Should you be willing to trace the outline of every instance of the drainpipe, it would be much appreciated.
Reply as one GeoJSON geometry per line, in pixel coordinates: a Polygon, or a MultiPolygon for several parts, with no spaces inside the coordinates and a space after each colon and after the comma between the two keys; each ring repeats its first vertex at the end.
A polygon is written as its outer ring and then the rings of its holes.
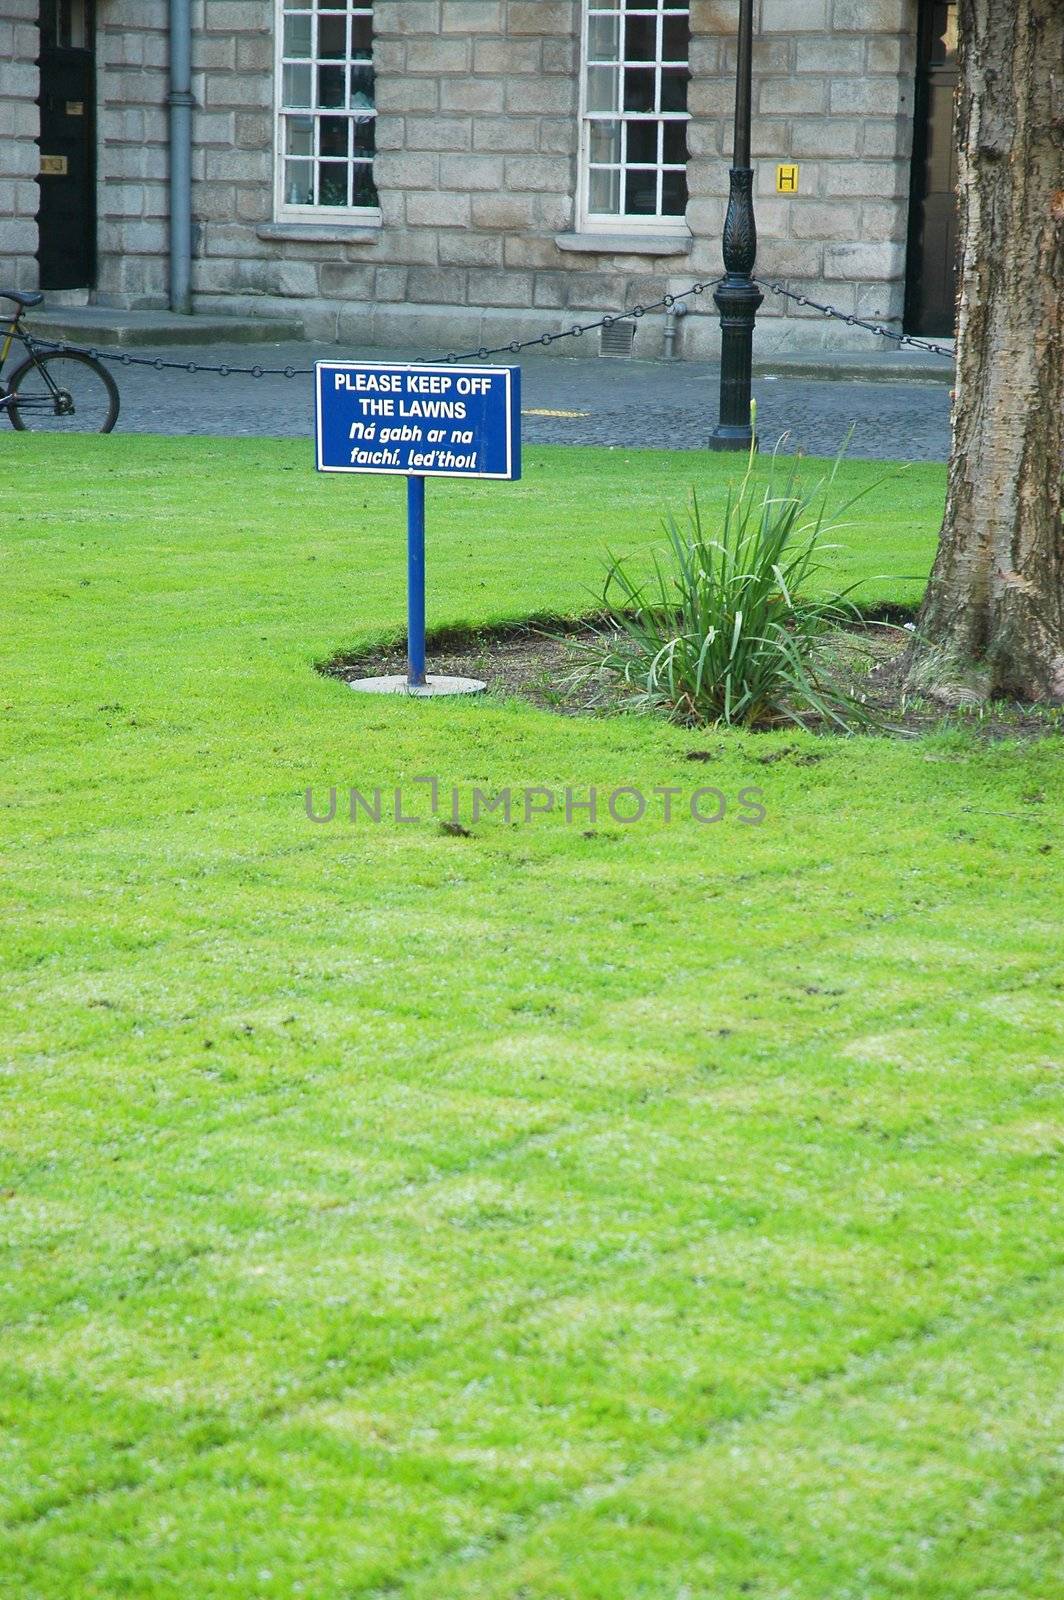
{"type": "Polygon", "coordinates": [[[191,179],[192,112],[194,101],[191,91],[191,26],[190,0],[169,0],[170,115],[169,180],[170,189],[169,264],[170,309],[176,313],[191,314],[191,258],[192,254],[191,179]]]}

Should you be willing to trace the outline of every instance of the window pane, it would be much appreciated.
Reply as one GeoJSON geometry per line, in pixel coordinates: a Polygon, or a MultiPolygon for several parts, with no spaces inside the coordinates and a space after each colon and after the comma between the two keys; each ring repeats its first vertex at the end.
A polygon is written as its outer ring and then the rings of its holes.
{"type": "Polygon", "coordinates": [[[311,43],[312,29],[310,15],[293,15],[285,17],[283,49],[285,57],[308,58],[312,55],[311,43]]]}
{"type": "Polygon", "coordinates": [[[635,171],[626,173],[625,213],[633,215],[653,215],[657,213],[657,171],[635,171]]]}
{"type": "Polygon", "coordinates": [[[372,155],[375,150],[375,117],[360,117],[353,119],[354,140],[353,147],[356,155],[372,155]]]}
{"type": "Polygon", "coordinates": [[[657,53],[657,18],[636,16],[627,18],[625,32],[625,61],[655,61],[657,53]]]}
{"type": "Polygon", "coordinates": [[[612,68],[600,67],[591,67],[588,72],[588,109],[592,112],[615,112],[618,108],[618,72],[612,68]]]}
{"type": "Polygon", "coordinates": [[[682,216],[686,210],[688,198],[687,176],[685,171],[666,171],[663,175],[662,211],[664,215],[682,216]]]}
{"type": "Polygon", "coordinates": [[[320,122],[320,155],[324,157],[348,157],[349,118],[323,117],[320,122]]]}
{"type": "Polygon", "coordinates": [[[372,67],[359,66],[351,69],[350,78],[351,97],[350,104],[352,109],[372,109],[374,105],[374,72],[372,67]]]}
{"type": "Polygon", "coordinates": [[[668,11],[678,11],[687,12],[689,9],[688,0],[663,0],[663,10],[668,11]]]}
{"type": "Polygon", "coordinates": [[[352,31],[351,58],[355,60],[364,59],[370,59],[372,55],[372,19],[367,17],[356,17],[352,19],[352,31]]]}
{"type": "Polygon", "coordinates": [[[348,194],[348,166],[346,162],[321,162],[319,166],[319,185],[318,204],[322,206],[345,206],[349,205],[348,194]]]}
{"type": "Polygon", "coordinates": [[[286,153],[292,155],[311,156],[313,152],[314,119],[310,117],[286,118],[286,153]]]}
{"type": "Polygon", "coordinates": [[[590,131],[590,142],[589,147],[590,161],[594,164],[619,164],[621,157],[621,124],[616,121],[593,122],[590,131]]]}
{"type": "Polygon", "coordinates": [[[619,59],[620,28],[618,17],[600,16],[589,19],[588,57],[589,61],[600,61],[611,62],[619,59]]]}
{"type": "Polygon", "coordinates": [[[688,159],[687,138],[687,123],[680,121],[669,121],[662,124],[664,139],[663,159],[666,165],[685,165],[688,159]]]}
{"type": "Polygon", "coordinates": [[[658,150],[658,140],[660,124],[656,121],[630,122],[627,126],[627,162],[634,164],[657,164],[659,159],[658,150]]]}
{"type": "Polygon", "coordinates": [[[592,169],[590,173],[589,210],[594,213],[617,215],[620,209],[620,174],[617,170],[603,169],[592,169]]]}
{"type": "Polygon", "coordinates": [[[314,203],[313,184],[313,164],[309,161],[286,161],[285,166],[284,195],[286,204],[295,205],[309,205],[314,203]]]}
{"type": "Polygon", "coordinates": [[[317,68],[318,88],[318,105],[323,108],[343,108],[345,104],[345,72],[341,66],[317,68]]]}
{"type": "Polygon", "coordinates": [[[348,0],[318,0],[319,9],[323,11],[335,10],[342,11],[346,9],[348,0]]]}
{"type": "Polygon", "coordinates": [[[639,68],[624,69],[624,110],[638,112],[653,112],[655,108],[655,72],[653,68],[639,68]]]}
{"type": "Polygon", "coordinates": [[[288,107],[310,106],[312,102],[312,68],[308,66],[285,66],[283,70],[283,94],[284,104],[288,107]]]}
{"type": "Polygon", "coordinates": [[[352,204],[356,206],[377,206],[379,202],[377,190],[373,180],[371,163],[366,162],[355,162],[353,169],[353,177],[352,204]]]}
{"type": "Polygon", "coordinates": [[[689,75],[687,68],[665,68],[661,75],[661,111],[679,112],[686,111],[689,75]]]}
{"type": "Polygon", "coordinates": [[[318,36],[318,55],[320,59],[347,60],[347,33],[346,16],[323,16],[319,19],[318,36]]]}
{"type": "Polygon", "coordinates": [[[663,39],[662,60],[667,61],[687,63],[689,58],[690,34],[689,20],[685,17],[666,17],[663,23],[663,39]]]}

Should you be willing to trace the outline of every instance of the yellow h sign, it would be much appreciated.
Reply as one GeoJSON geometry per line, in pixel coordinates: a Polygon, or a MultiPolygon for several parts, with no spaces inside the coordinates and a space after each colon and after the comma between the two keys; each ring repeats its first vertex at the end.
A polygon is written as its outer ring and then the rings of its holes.
{"type": "Polygon", "coordinates": [[[777,168],[777,193],[792,194],[799,192],[799,167],[795,164],[779,164],[777,168]]]}

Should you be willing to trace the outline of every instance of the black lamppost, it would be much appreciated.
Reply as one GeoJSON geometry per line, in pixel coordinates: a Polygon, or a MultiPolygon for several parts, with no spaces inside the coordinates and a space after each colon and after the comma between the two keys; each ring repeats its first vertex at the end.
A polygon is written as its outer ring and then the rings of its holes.
{"type": "Polygon", "coordinates": [[[751,124],[753,0],[740,0],[739,18],[735,124],[729,198],[723,233],[723,257],[726,274],[713,296],[720,313],[722,336],[719,422],[709,440],[711,450],[749,450],[752,440],[750,413],[753,334],[757,311],[765,298],[752,280],[757,243],[753,201],[753,170],[750,164],[751,124]]]}

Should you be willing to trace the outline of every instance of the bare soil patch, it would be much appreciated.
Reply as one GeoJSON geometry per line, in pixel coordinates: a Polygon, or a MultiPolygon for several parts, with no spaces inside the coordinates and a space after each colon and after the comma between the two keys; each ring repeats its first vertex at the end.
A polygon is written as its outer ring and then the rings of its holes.
{"type": "MultiPolygon", "coordinates": [[[[515,697],[564,716],[604,716],[623,712],[619,695],[602,702],[602,685],[572,680],[579,668],[587,666],[597,637],[598,618],[550,619],[496,628],[438,634],[429,640],[428,672],[482,679],[491,695],[515,697]]],[[[949,711],[932,701],[907,697],[904,690],[905,659],[912,634],[895,613],[828,634],[824,643],[834,671],[844,677],[888,731],[913,734],[955,726],[989,738],[1038,738],[1061,729],[1060,713],[1007,703],[949,711]]],[[[364,677],[398,674],[406,671],[405,646],[400,644],[363,653],[336,657],[322,670],[347,682],[364,677]]],[[[811,717],[802,721],[812,732],[839,732],[811,717]]]]}
{"type": "MultiPolygon", "coordinates": [[[[589,621],[572,622],[556,619],[539,623],[437,635],[428,641],[428,673],[463,676],[485,680],[488,692],[503,697],[517,697],[564,715],[600,714],[590,704],[590,691],[567,688],[564,681],[585,658],[582,651],[594,641],[593,625],[589,621]]],[[[406,669],[405,646],[399,645],[368,654],[338,658],[325,669],[349,682],[362,677],[403,673],[406,669]]]]}

